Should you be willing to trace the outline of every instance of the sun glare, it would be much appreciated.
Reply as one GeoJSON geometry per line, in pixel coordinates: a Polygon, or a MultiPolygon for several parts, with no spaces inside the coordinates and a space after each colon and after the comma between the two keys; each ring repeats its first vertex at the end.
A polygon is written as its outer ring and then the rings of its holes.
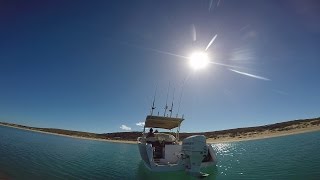
{"type": "Polygon", "coordinates": [[[208,53],[202,52],[196,52],[192,53],[189,59],[189,63],[192,69],[197,70],[205,68],[209,63],[209,58],[207,54],[208,53]]]}

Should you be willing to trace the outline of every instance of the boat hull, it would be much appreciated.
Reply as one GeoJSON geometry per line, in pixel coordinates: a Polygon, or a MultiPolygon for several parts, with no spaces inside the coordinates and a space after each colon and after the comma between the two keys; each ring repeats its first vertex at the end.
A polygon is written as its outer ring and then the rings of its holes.
{"type": "MultiPolygon", "coordinates": [[[[153,156],[154,149],[151,144],[145,143],[138,143],[139,152],[145,166],[148,170],[155,172],[169,172],[186,170],[187,164],[187,163],[184,159],[183,155],[181,152],[182,145],[175,145],[175,148],[170,148],[177,150],[174,152],[168,152],[165,157],[166,158],[160,159],[154,159],[153,156]],[[177,158],[173,160],[172,157],[169,159],[165,159],[167,158],[167,154],[171,154],[177,158]]],[[[208,150],[208,156],[210,156],[207,161],[203,161],[201,164],[201,168],[206,167],[215,166],[217,161],[216,162],[216,157],[213,149],[211,145],[207,144],[208,150]]],[[[164,151],[168,150],[169,148],[168,149],[164,149],[164,151]]],[[[166,146],[169,147],[171,146],[166,146]]]]}

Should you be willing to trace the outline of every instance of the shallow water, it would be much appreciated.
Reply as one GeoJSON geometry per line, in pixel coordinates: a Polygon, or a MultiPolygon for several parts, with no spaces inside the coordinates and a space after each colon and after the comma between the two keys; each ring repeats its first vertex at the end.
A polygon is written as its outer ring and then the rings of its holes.
{"type": "MultiPolygon", "coordinates": [[[[157,173],[149,172],[144,166],[140,158],[137,146],[133,144],[125,144],[86,140],[65,137],[33,132],[0,126],[0,179],[113,179],[196,179],[183,172],[163,173],[157,173]]],[[[218,163],[216,167],[204,169],[204,171],[212,175],[203,179],[320,179],[320,156],[318,152],[320,148],[320,132],[308,133],[268,139],[241,142],[212,144],[217,153],[218,163]]]]}

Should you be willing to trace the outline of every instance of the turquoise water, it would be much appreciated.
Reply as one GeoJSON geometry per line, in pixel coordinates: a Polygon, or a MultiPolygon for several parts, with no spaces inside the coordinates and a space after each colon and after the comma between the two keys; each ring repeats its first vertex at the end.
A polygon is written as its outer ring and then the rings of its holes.
{"type": "MultiPolygon", "coordinates": [[[[145,169],[141,161],[137,146],[133,144],[122,144],[78,139],[38,133],[0,126],[0,179],[195,179],[183,172],[167,173],[152,173],[145,169]]],[[[214,144],[213,147],[217,151],[218,163],[216,167],[204,170],[212,175],[203,179],[320,179],[320,132],[315,132],[296,135],[244,142],[214,144]]]]}

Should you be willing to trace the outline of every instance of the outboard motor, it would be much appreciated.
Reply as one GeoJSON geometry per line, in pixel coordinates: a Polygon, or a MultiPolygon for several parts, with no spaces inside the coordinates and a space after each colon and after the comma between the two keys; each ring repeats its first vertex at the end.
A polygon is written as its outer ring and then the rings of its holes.
{"type": "Polygon", "coordinates": [[[200,171],[201,164],[205,156],[207,155],[208,151],[206,143],[206,139],[205,136],[201,135],[195,135],[184,139],[182,142],[182,151],[186,166],[186,171],[193,175],[198,176],[203,175],[200,171]]]}

